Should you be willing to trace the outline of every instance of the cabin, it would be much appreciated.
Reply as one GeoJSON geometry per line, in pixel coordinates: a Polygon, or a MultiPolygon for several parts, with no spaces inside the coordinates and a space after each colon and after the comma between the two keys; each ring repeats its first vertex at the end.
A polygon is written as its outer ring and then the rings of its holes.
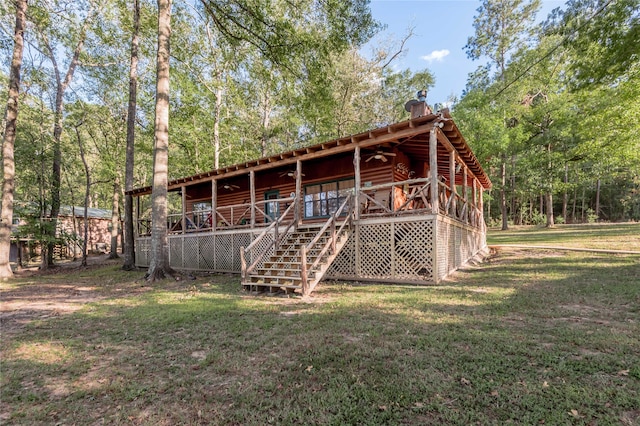
{"type": "MultiPolygon", "coordinates": [[[[322,279],[422,284],[436,284],[486,248],[486,228],[483,215],[483,191],[491,188],[491,182],[446,109],[433,113],[423,99],[406,103],[412,118],[376,129],[275,155],[170,181],[167,188],[173,197],[167,223],[170,266],[179,270],[239,273],[243,288],[253,292],[296,292],[308,295],[322,279]]],[[[127,192],[134,196],[136,266],[147,267],[150,260],[150,186],[127,192]]]]}
{"type": "MultiPolygon", "coordinates": [[[[64,259],[79,256],[83,247],[81,243],[84,237],[84,207],[62,205],[58,215],[56,235],[60,239],[54,247],[54,258],[64,259]]],[[[87,208],[87,248],[92,253],[106,253],[110,252],[111,240],[112,214],[111,210],[96,208],[87,208]]],[[[16,265],[23,265],[24,261],[29,261],[33,258],[40,255],[41,251],[39,244],[35,242],[32,235],[27,235],[19,229],[27,224],[27,218],[15,215],[13,219],[10,253],[10,261],[16,265]]],[[[32,220],[37,217],[34,209],[17,202],[32,220]]]]}

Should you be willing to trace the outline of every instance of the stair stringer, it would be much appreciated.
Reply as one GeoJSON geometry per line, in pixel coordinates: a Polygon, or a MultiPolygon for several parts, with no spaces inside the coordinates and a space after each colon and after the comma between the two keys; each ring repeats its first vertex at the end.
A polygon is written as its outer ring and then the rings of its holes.
{"type": "Polygon", "coordinates": [[[317,267],[310,271],[315,273],[314,278],[308,281],[308,287],[306,295],[310,295],[317,285],[323,278],[326,273],[334,261],[340,253],[342,249],[346,244],[349,238],[351,233],[350,229],[346,229],[338,238],[336,242],[336,247],[335,252],[331,254],[327,257],[326,261],[319,263],[317,267]]]}

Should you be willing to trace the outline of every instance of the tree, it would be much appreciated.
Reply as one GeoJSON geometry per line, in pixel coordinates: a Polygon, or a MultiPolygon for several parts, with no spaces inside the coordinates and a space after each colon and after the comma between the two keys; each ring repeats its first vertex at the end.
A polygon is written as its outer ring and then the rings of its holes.
{"type": "Polygon", "coordinates": [[[171,16],[171,6],[172,0],[158,0],[158,33],[157,56],[155,119],[155,130],[153,156],[152,214],[151,251],[150,265],[146,277],[150,281],[156,281],[174,273],[169,264],[168,251],[168,241],[166,224],[167,216],[169,127],[169,91],[171,16]]]}
{"type": "Polygon", "coordinates": [[[51,220],[50,233],[50,241],[42,257],[42,268],[44,269],[53,264],[53,250],[55,243],[55,238],[57,219],[60,210],[61,168],[62,157],[61,142],[63,127],[64,96],[72,80],[80,60],[80,56],[83,51],[88,29],[96,10],[92,3],[79,30],[64,77],[59,62],[59,54],[50,33],[59,36],[50,26],[53,19],[48,11],[42,11],[43,16],[36,24],[45,54],[51,63],[53,70],[55,86],[54,120],[53,135],[53,154],[51,188],[51,209],[50,216],[51,220]]]}
{"type": "MultiPolygon", "coordinates": [[[[285,2],[274,5],[269,2],[240,0],[225,2],[201,0],[202,8],[211,19],[219,33],[234,47],[249,46],[259,52],[263,59],[280,71],[288,73],[298,81],[302,81],[310,75],[320,75],[324,65],[330,64],[331,54],[343,51],[352,45],[359,45],[370,37],[376,27],[367,6],[367,0],[353,0],[349,2],[334,0],[323,2],[308,0],[297,2],[285,2]]],[[[166,225],[167,211],[168,156],[169,144],[169,49],[171,0],[158,0],[158,37],[156,103],[153,170],[151,251],[150,266],[146,276],[152,281],[173,274],[168,262],[168,241],[166,225]]]]}
{"type": "Polygon", "coordinates": [[[569,0],[564,11],[556,10],[545,23],[546,32],[564,37],[563,48],[573,51],[570,68],[574,74],[571,81],[572,88],[587,88],[594,85],[605,84],[615,84],[620,77],[625,78],[638,62],[638,40],[640,40],[640,0],[618,0],[614,1],[590,0],[569,0]]]}
{"type": "Polygon", "coordinates": [[[10,264],[10,244],[13,216],[15,166],[14,159],[14,147],[16,135],[20,86],[20,74],[24,44],[24,37],[25,17],[27,9],[27,0],[16,0],[16,17],[14,35],[14,46],[9,79],[9,93],[7,104],[3,142],[3,182],[2,187],[3,191],[2,200],[0,226],[0,278],[9,278],[13,276],[10,264]]]}
{"type": "MultiPolygon", "coordinates": [[[[134,176],[135,148],[135,123],[137,108],[138,53],[140,24],[140,6],[138,0],[133,0],[133,27],[130,54],[129,83],[128,111],[127,116],[126,152],[125,169],[125,191],[129,191],[133,190],[134,176]]],[[[127,270],[135,269],[134,231],[133,220],[133,195],[127,194],[124,201],[124,228],[123,232],[124,236],[123,248],[124,260],[122,269],[127,270]]]]}
{"type": "MultiPolygon", "coordinates": [[[[475,35],[469,38],[465,49],[469,58],[478,59],[484,55],[489,56],[490,64],[496,67],[498,80],[505,83],[505,72],[510,53],[521,47],[526,42],[531,30],[531,24],[540,5],[540,0],[483,0],[474,21],[475,35]]],[[[508,215],[506,199],[508,146],[502,148],[500,168],[500,207],[502,219],[502,229],[506,230],[508,226],[508,215]]]]}

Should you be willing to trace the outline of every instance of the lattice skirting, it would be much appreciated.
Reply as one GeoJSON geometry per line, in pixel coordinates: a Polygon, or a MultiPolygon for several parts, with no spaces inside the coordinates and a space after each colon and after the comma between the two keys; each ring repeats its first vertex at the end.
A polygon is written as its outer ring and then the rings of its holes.
{"type": "MultiPolygon", "coordinates": [[[[247,247],[261,232],[247,231],[242,232],[219,234],[198,234],[174,236],[169,236],[169,258],[171,267],[182,270],[229,272],[241,272],[240,247],[247,247]]],[[[150,260],[150,237],[136,239],[136,265],[140,267],[148,267],[150,260]]],[[[257,245],[247,257],[247,262],[251,263],[254,258],[264,250],[273,239],[272,235],[268,236],[257,245]]]]}
{"type": "Polygon", "coordinates": [[[466,263],[481,250],[486,246],[486,235],[481,231],[445,217],[438,217],[437,232],[438,237],[437,244],[437,281],[439,281],[466,263]]]}
{"type": "Polygon", "coordinates": [[[419,220],[403,218],[400,220],[387,221],[373,220],[363,220],[356,225],[346,245],[336,259],[327,273],[327,278],[359,280],[405,282],[433,282],[435,241],[434,243],[435,219],[423,219],[419,220]]]}
{"type": "MultiPolygon", "coordinates": [[[[407,217],[362,220],[354,226],[346,244],[327,272],[326,278],[369,281],[419,283],[436,283],[464,264],[486,246],[485,234],[477,229],[442,216],[407,217]]],[[[256,231],[213,234],[209,233],[169,236],[169,247],[170,265],[174,268],[184,270],[230,272],[240,273],[240,247],[247,247],[260,233],[256,231]]],[[[150,259],[150,237],[136,239],[136,265],[142,267],[148,266],[150,259]]],[[[247,257],[248,264],[267,248],[272,241],[273,235],[261,241],[247,257]]]]}

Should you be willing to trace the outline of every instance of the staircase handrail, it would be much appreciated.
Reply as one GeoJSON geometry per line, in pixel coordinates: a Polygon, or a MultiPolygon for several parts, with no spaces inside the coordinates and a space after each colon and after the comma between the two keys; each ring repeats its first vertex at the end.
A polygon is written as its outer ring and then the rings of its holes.
{"type": "MultiPolygon", "coordinates": [[[[241,258],[244,259],[246,254],[249,254],[252,249],[268,234],[275,229],[275,237],[255,259],[249,267],[246,267],[246,263],[243,263],[242,268],[242,276],[244,277],[254,269],[262,260],[266,254],[274,245],[278,244],[281,238],[278,238],[277,231],[278,228],[292,209],[296,204],[295,197],[289,199],[293,201],[290,205],[278,219],[274,221],[265,229],[245,248],[241,248],[241,258]]],[[[291,220],[284,232],[283,235],[285,235],[293,225],[295,220],[291,220]]]]}
{"type": "Polygon", "coordinates": [[[335,213],[329,218],[325,224],[310,243],[305,247],[307,252],[312,249],[314,245],[318,242],[320,238],[329,227],[330,226],[333,228],[331,237],[324,245],[322,249],[309,269],[312,270],[318,265],[322,257],[328,250],[331,246],[335,251],[336,238],[342,231],[347,224],[350,223],[353,215],[353,205],[351,208],[345,219],[336,232],[335,229],[335,224],[337,219],[353,197],[353,194],[350,194],[335,213]]]}

